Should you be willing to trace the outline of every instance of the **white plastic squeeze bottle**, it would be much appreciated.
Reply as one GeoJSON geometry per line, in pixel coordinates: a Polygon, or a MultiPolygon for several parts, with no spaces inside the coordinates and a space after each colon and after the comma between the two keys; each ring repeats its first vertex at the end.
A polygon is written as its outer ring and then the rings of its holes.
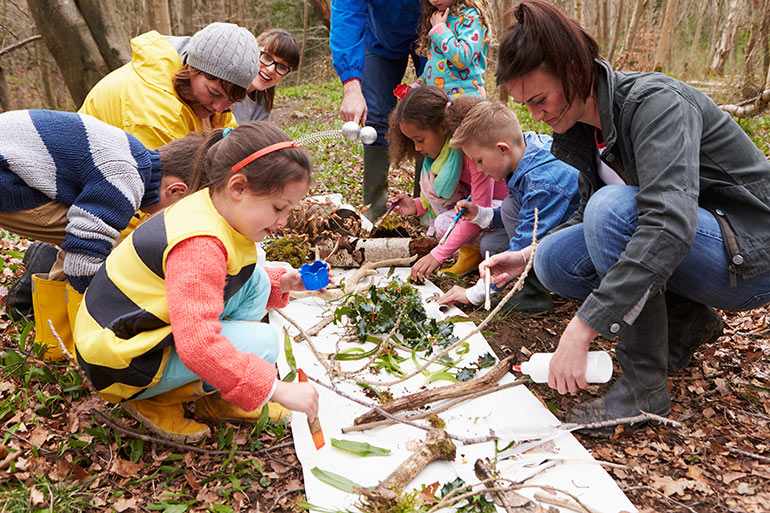
{"type": "MultiPolygon", "coordinates": [[[[585,378],[587,383],[606,383],[611,379],[613,372],[611,356],[607,352],[601,351],[589,351],[587,355],[587,361],[585,378]]],[[[549,366],[553,353],[535,353],[530,357],[529,361],[521,363],[519,367],[520,372],[529,375],[532,380],[537,383],[546,383],[548,380],[549,366]]]]}

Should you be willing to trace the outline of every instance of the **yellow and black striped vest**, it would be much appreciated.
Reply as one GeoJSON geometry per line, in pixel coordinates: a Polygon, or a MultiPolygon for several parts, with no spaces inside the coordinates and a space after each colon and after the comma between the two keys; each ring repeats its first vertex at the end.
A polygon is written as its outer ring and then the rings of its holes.
{"type": "Polygon", "coordinates": [[[157,383],[161,376],[174,342],[169,320],[167,299],[164,279],[167,255],[174,246],[187,238],[204,235],[218,237],[227,251],[227,279],[224,292],[225,302],[251,278],[257,259],[255,244],[233,229],[217,211],[212,202],[207,188],[183,199],[142,224],[110,254],[89,285],[77,317],[74,333],[77,360],[102,396],[107,400],[116,402],[132,398],[157,383]]]}

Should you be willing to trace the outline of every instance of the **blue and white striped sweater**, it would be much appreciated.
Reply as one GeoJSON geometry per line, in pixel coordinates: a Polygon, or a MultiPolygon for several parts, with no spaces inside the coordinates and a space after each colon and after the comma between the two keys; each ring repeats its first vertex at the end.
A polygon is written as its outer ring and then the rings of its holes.
{"type": "Polygon", "coordinates": [[[69,207],[65,243],[61,246],[65,252],[64,271],[73,287],[82,292],[99,266],[114,246],[120,234],[138,209],[158,202],[161,173],[160,160],[156,151],[146,149],[134,136],[87,115],[65,112],[31,110],[6,112],[0,115],[0,213],[33,208],[54,200],[69,207]]]}

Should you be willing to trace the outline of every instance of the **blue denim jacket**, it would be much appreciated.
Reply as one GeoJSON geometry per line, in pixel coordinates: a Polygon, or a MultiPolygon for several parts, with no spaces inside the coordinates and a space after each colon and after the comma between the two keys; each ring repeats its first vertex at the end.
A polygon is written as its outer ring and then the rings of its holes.
{"type": "MultiPolygon", "coordinates": [[[[553,228],[568,220],[580,205],[580,196],[578,188],[578,170],[553,156],[550,151],[552,142],[551,137],[533,132],[524,132],[526,149],[517,167],[507,181],[509,195],[514,196],[520,207],[518,218],[519,222],[515,234],[510,241],[510,250],[519,250],[531,244],[535,215],[534,210],[538,208],[538,240],[553,228]]],[[[494,215],[488,229],[501,228],[503,225],[499,207],[494,210],[494,215]]]]}
{"type": "Polygon", "coordinates": [[[417,35],[417,26],[421,16],[422,8],[420,0],[331,0],[331,21],[329,42],[335,70],[343,83],[351,79],[361,79],[365,50],[369,50],[376,55],[387,58],[396,59],[408,56],[412,52],[417,35]]]}

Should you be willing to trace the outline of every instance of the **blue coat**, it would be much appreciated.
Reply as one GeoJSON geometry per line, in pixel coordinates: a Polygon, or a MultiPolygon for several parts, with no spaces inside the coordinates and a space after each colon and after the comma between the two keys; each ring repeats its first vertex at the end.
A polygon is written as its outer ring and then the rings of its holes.
{"type": "Polygon", "coordinates": [[[365,50],[386,58],[397,59],[408,56],[413,49],[417,35],[417,29],[422,10],[420,0],[332,0],[331,5],[330,47],[332,54],[334,67],[342,82],[361,77],[363,68],[365,50]]]}

